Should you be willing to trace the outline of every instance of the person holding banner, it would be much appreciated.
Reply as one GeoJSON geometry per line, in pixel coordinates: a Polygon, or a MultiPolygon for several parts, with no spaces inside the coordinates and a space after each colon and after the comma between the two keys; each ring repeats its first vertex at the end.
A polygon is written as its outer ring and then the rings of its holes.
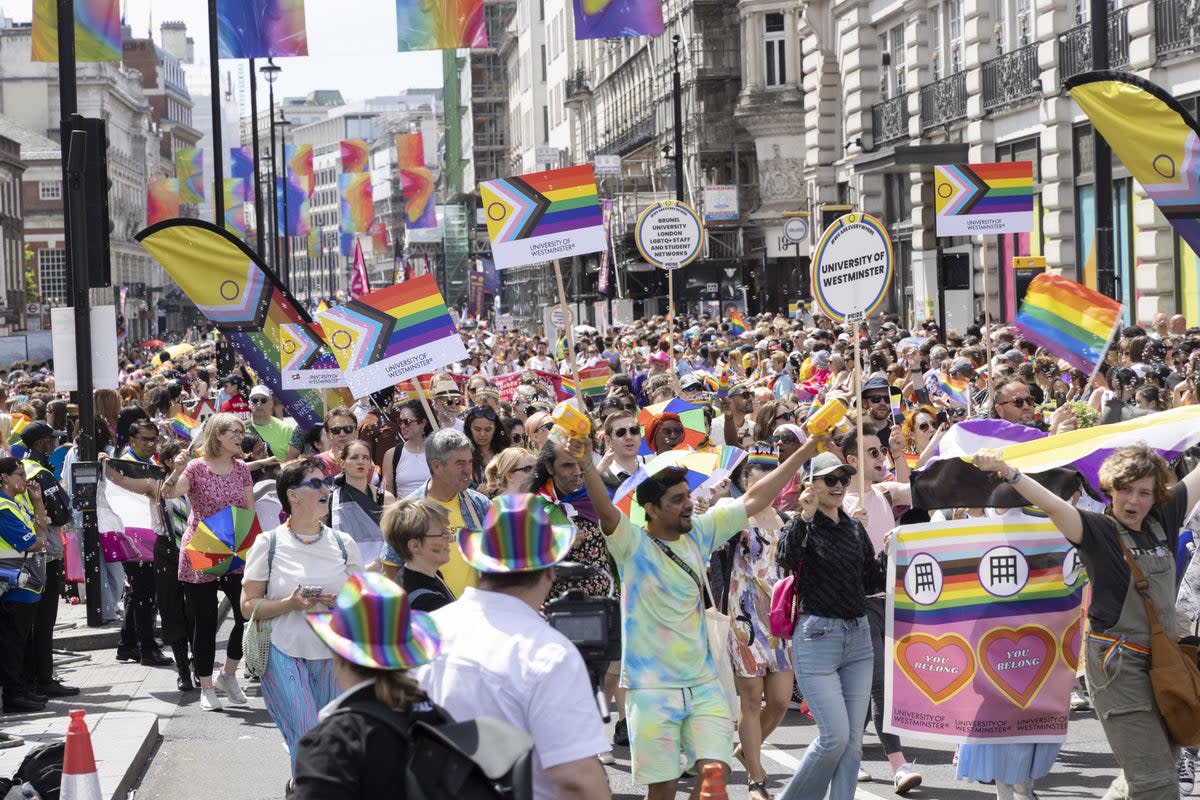
{"type": "Polygon", "coordinates": [[[996,451],[982,450],[973,459],[975,467],[1006,479],[1028,502],[1046,512],[1066,539],[1076,545],[1092,585],[1088,615],[1090,627],[1086,642],[1085,670],[1093,705],[1121,770],[1104,797],[1143,800],[1177,800],[1179,793],[1176,777],[1177,745],[1171,740],[1156,704],[1149,676],[1150,619],[1132,576],[1131,564],[1135,562],[1149,583],[1147,592],[1163,629],[1173,638],[1177,632],[1175,558],[1180,529],[1189,510],[1200,500],[1200,465],[1172,487],[1173,476],[1162,456],[1146,445],[1119,447],[1103,462],[1099,474],[1101,488],[1111,500],[1103,515],[1076,508],[1001,459],[996,451]]]}

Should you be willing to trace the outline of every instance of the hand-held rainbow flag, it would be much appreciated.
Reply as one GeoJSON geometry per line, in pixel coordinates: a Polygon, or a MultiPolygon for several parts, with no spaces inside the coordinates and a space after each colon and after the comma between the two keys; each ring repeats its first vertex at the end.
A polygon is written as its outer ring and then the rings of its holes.
{"type": "Polygon", "coordinates": [[[968,402],[968,381],[964,379],[958,379],[951,376],[944,372],[939,372],[938,377],[938,385],[942,392],[954,403],[965,406],[968,402]]]}
{"type": "Polygon", "coordinates": [[[1058,275],[1042,273],[1035,277],[1028,288],[1015,322],[1026,338],[1090,376],[1098,366],[1121,319],[1122,304],[1080,284],[1058,275]]]}
{"type": "MultiPolygon", "coordinates": [[[[611,376],[611,366],[603,364],[597,366],[581,369],[578,374],[583,387],[583,396],[588,397],[603,397],[608,381],[611,376]]],[[[575,393],[574,379],[564,375],[561,385],[562,391],[573,397],[575,393]]]]}
{"type": "Polygon", "coordinates": [[[936,232],[939,237],[1028,232],[1033,230],[1033,162],[1024,161],[955,165],[935,165],[935,196],[936,232]]]}
{"type": "Polygon", "coordinates": [[[430,274],[365,295],[344,305],[317,313],[326,337],[354,395],[361,397],[415,375],[426,373],[467,357],[467,353],[436,283],[434,276],[430,274]]]}
{"type": "Polygon", "coordinates": [[[664,25],[661,0],[574,0],[575,39],[579,40],[599,38],[609,38],[646,35],[661,35],[664,31],[664,25]]]}
{"type": "Polygon", "coordinates": [[[200,425],[199,421],[182,412],[173,417],[171,423],[173,431],[181,438],[187,441],[191,441],[195,431],[200,425]]]}
{"type": "Polygon", "coordinates": [[[440,0],[434,3],[427,0],[396,0],[397,34],[397,49],[401,52],[420,50],[488,47],[488,41],[483,0],[440,0]]]}
{"type": "Polygon", "coordinates": [[[303,56],[308,54],[304,0],[216,0],[219,59],[303,56]]]}
{"type": "Polygon", "coordinates": [[[337,362],[325,341],[321,327],[318,323],[286,323],[279,326],[282,381],[283,387],[291,389],[323,389],[343,387],[346,383],[337,362]]]}
{"type": "Polygon", "coordinates": [[[741,313],[736,309],[731,309],[728,314],[729,318],[731,332],[735,335],[739,336],[746,332],[748,328],[745,320],[741,313]]]}
{"type": "Polygon", "coordinates": [[[502,269],[544,262],[574,255],[601,252],[606,248],[603,223],[592,164],[585,164],[549,171],[483,182],[479,185],[496,267],[502,269]]]}
{"type": "Polygon", "coordinates": [[[1195,253],[1200,254],[1200,123],[1169,93],[1154,83],[1127,73],[1087,72],[1066,81],[1067,90],[1132,175],[1179,234],[1195,253]]]}
{"type": "MultiPolygon", "coordinates": [[[[120,4],[117,0],[74,0],[76,61],[81,63],[86,62],[121,61],[123,57],[120,4]]],[[[32,31],[31,61],[56,62],[58,58],[58,18],[56,0],[34,0],[32,31]]]]}

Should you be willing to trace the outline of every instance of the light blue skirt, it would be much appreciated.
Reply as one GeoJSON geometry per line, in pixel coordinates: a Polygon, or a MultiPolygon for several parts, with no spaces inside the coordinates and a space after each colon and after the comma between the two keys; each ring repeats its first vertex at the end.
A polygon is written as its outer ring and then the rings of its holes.
{"type": "Polygon", "coordinates": [[[1062,745],[1058,743],[1006,743],[1002,744],[964,743],[959,750],[956,778],[960,780],[985,781],[995,780],[1010,784],[1026,783],[1050,773],[1062,745]]]}

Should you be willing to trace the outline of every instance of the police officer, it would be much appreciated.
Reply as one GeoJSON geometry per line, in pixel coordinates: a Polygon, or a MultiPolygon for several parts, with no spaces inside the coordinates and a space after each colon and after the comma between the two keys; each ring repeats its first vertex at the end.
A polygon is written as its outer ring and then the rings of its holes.
{"type": "Polygon", "coordinates": [[[48,522],[38,487],[29,488],[23,467],[16,458],[0,457],[0,689],[5,714],[33,712],[45,708],[46,698],[29,692],[24,682],[26,645],[31,636],[41,594],[40,583],[44,576],[40,554],[44,547],[48,522]]]}

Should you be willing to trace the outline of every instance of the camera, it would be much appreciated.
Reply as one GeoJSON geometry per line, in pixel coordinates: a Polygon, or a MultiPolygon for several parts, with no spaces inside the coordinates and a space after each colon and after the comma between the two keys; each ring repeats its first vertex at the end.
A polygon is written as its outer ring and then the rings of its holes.
{"type": "MultiPolygon", "coordinates": [[[[610,662],[621,660],[621,625],[619,600],[612,596],[612,579],[609,575],[610,586],[609,597],[588,596],[580,589],[572,589],[545,603],[543,610],[548,623],[577,647],[585,663],[601,714],[606,722],[609,718],[607,704],[602,693],[604,679],[610,662]]],[[[554,566],[556,576],[561,579],[575,579],[584,578],[604,571],[599,568],[574,562],[562,562],[554,566]]]]}

